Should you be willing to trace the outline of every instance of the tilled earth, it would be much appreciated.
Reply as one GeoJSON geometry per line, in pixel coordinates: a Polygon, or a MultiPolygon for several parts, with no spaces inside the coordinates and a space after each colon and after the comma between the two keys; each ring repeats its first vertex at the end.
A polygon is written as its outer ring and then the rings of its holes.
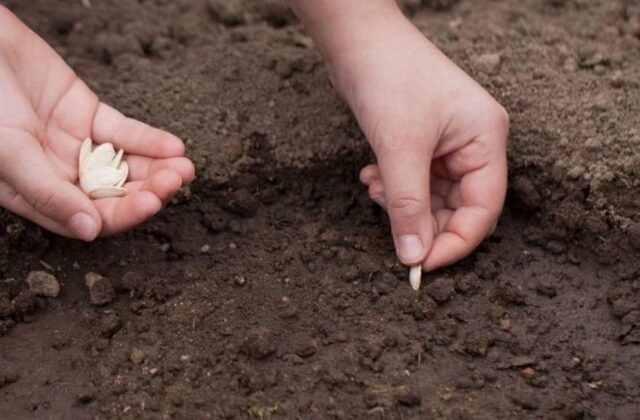
{"type": "Polygon", "coordinates": [[[369,199],[357,180],[358,169],[372,158],[354,120],[330,86],[319,56],[301,27],[283,5],[275,1],[227,0],[189,1],[135,0],[100,1],[2,0],[57,49],[103,99],[128,114],[169,130],[186,139],[199,176],[160,216],[129,233],[88,244],[62,239],[8,214],[0,215],[0,418],[387,418],[521,418],[624,419],[640,418],[640,128],[640,8],[638,1],[601,0],[405,1],[407,12],[423,31],[494,94],[513,116],[508,204],[496,233],[465,261],[429,276],[418,294],[408,286],[406,270],[395,260],[386,217],[369,199]],[[56,298],[39,296],[52,279],[36,270],[53,274],[62,287],[56,298]],[[85,286],[86,274],[95,272],[93,288],[85,286]]]}

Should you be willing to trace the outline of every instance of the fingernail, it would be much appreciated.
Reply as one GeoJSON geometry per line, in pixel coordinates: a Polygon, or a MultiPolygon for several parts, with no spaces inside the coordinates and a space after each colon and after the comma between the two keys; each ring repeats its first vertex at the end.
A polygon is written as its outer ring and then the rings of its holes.
{"type": "Polygon", "coordinates": [[[92,241],[97,235],[97,227],[96,223],[92,217],[88,214],[83,212],[79,212],[72,217],[69,222],[69,226],[73,233],[80,239],[87,241],[92,241]]]}
{"type": "Polygon", "coordinates": [[[398,238],[398,251],[399,257],[402,261],[407,263],[412,262],[416,262],[422,257],[423,253],[423,244],[420,238],[416,235],[403,235],[398,238]]]}

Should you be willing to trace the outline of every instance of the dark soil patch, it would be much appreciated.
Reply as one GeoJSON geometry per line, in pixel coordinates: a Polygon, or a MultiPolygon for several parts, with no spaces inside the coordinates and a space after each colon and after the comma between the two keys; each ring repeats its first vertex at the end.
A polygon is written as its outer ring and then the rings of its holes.
{"type": "Polygon", "coordinates": [[[474,418],[636,418],[640,416],[640,333],[639,190],[640,42],[638,6],[628,1],[428,1],[425,8],[410,7],[416,24],[492,91],[511,112],[514,126],[510,149],[511,187],[507,208],[495,235],[461,264],[427,276],[423,290],[415,294],[407,284],[407,272],[395,260],[385,215],[371,203],[356,178],[358,168],[371,158],[357,126],[330,87],[320,60],[291,14],[275,2],[153,1],[76,2],[42,1],[4,1],[54,46],[103,98],[127,113],[168,129],[186,139],[200,176],[162,215],[130,233],[88,244],[58,238],[3,212],[0,221],[0,418],[474,418]],[[53,273],[62,289],[55,299],[33,293],[25,279],[36,269],[53,273]],[[103,277],[94,285],[93,304],[85,278],[90,271],[103,277]]]}

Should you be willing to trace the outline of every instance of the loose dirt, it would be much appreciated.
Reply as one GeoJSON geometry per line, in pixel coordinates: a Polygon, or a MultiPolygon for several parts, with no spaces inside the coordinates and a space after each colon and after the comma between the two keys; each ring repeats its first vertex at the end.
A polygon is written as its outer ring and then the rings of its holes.
{"type": "Polygon", "coordinates": [[[348,109],[331,88],[320,58],[300,25],[281,3],[273,1],[110,1],[2,1],[56,48],[102,99],[129,114],[184,137],[198,170],[198,178],[158,217],[129,233],[87,244],[59,238],[4,212],[0,219],[0,418],[297,418],[476,419],[515,418],[640,418],[640,127],[640,5],[633,1],[540,0],[404,2],[416,25],[503,103],[514,120],[510,145],[510,188],[507,206],[496,233],[470,257],[451,268],[425,276],[420,293],[410,290],[406,269],[396,262],[385,215],[371,202],[357,180],[358,169],[372,157],[348,109]],[[27,279],[32,271],[45,271],[56,277],[42,276],[47,294],[30,289],[27,279]]]}

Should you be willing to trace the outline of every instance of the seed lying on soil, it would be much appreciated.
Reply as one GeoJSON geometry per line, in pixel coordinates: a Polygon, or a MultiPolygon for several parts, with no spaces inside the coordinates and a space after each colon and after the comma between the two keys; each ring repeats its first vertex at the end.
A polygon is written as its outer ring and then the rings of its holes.
{"type": "Polygon", "coordinates": [[[409,280],[411,285],[414,290],[419,290],[421,282],[422,269],[422,265],[415,265],[417,266],[412,266],[410,269],[409,280]]]}
{"type": "Polygon", "coordinates": [[[91,138],[86,138],[81,147],[79,157],[79,180],[80,188],[91,198],[96,199],[100,198],[121,197],[129,193],[123,186],[127,179],[128,175],[128,164],[122,160],[123,156],[123,150],[115,151],[113,144],[109,143],[104,143],[94,148],[91,138]]]}

